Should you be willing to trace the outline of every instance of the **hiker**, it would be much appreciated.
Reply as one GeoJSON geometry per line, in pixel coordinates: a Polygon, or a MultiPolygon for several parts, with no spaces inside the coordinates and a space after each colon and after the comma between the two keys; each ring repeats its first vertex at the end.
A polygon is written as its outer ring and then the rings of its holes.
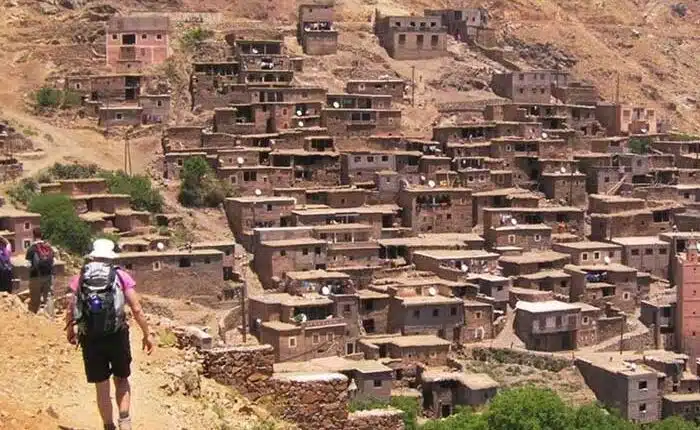
{"type": "Polygon", "coordinates": [[[35,228],[33,231],[34,243],[27,250],[25,258],[30,263],[30,278],[29,282],[30,296],[29,310],[33,312],[37,313],[42,305],[51,313],[53,286],[54,251],[49,242],[43,240],[40,228],[35,228]]]}
{"type": "Polygon", "coordinates": [[[125,271],[111,263],[116,256],[114,243],[107,239],[98,239],[93,242],[93,249],[79,275],[74,277],[69,284],[72,295],[66,314],[66,333],[69,343],[81,346],[87,382],[95,384],[98,408],[106,430],[115,430],[110,390],[110,375],[114,381],[116,401],[119,413],[118,425],[120,430],[131,430],[130,407],[130,373],[131,355],[128,326],[124,306],[128,305],[143,334],[142,346],[148,355],[152,352],[153,346],[147,322],[135,290],[135,280],[125,271]]]}
{"type": "Polygon", "coordinates": [[[4,237],[0,237],[0,292],[6,292],[11,293],[13,289],[13,281],[14,277],[13,272],[13,266],[11,260],[12,251],[10,243],[4,237]]]}

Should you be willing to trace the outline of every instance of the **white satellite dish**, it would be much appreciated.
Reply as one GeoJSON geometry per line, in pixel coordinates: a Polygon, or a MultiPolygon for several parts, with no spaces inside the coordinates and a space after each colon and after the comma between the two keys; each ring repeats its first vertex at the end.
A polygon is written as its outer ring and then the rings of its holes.
{"type": "Polygon", "coordinates": [[[700,242],[696,242],[696,248],[699,252],[700,250],[700,242]]]}
{"type": "Polygon", "coordinates": [[[261,325],[262,321],[260,318],[258,318],[255,320],[255,324],[258,328],[261,325]]]}
{"type": "Polygon", "coordinates": [[[561,173],[566,173],[566,167],[562,166],[560,169],[561,173]]]}
{"type": "Polygon", "coordinates": [[[435,181],[431,180],[429,182],[428,180],[428,185],[430,188],[434,188],[436,185],[435,181]]]}
{"type": "Polygon", "coordinates": [[[327,286],[323,286],[320,291],[321,295],[322,295],[326,296],[330,294],[330,288],[327,286]]]}
{"type": "Polygon", "coordinates": [[[469,268],[468,267],[466,264],[462,263],[461,266],[461,271],[464,272],[468,272],[469,268]]]}
{"type": "Polygon", "coordinates": [[[258,54],[258,50],[256,48],[252,48],[252,50],[251,50],[253,54],[258,54]]]}
{"type": "Polygon", "coordinates": [[[515,226],[516,225],[518,224],[517,220],[515,218],[511,218],[511,224],[515,226]]]}
{"type": "Polygon", "coordinates": [[[163,251],[165,249],[165,245],[161,242],[158,242],[156,246],[159,251],[163,251]]]}
{"type": "Polygon", "coordinates": [[[646,134],[648,130],[645,128],[644,128],[640,130],[642,134],[646,134]]]}
{"type": "Polygon", "coordinates": [[[299,128],[304,127],[304,123],[303,121],[299,121],[298,124],[298,126],[301,127],[299,128]]]}
{"type": "Polygon", "coordinates": [[[431,296],[435,296],[437,293],[436,289],[434,287],[430,287],[428,290],[428,294],[431,296]]]}
{"type": "Polygon", "coordinates": [[[607,265],[611,263],[611,260],[609,256],[605,256],[604,259],[604,263],[607,265]]]}
{"type": "Polygon", "coordinates": [[[238,157],[236,161],[239,166],[244,164],[244,160],[245,161],[242,157],[238,157]]]}
{"type": "Polygon", "coordinates": [[[274,145],[275,145],[276,141],[275,143],[275,139],[270,139],[269,141],[271,146],[274,145]]]}
{"type": "Polygon", "coordinates": [[[426,177],[423,175],[420,176],[420,181],[423,182],[426,180],[426,177]]]}
{"type": "Polygon", "coordinates": [[[296,113],[297,116],[302,116],[303,114],[302,110],[297,110],[296,113]]]}
{"type": "Polygon", "coordinates": [[[262,191],[259,189],[255,189],[254,193],[255,193],[256,196],[260,196],[262,195],[262,191]]]}
{"type": "Polygon", "coordinates": [[[541,139],[546,139],[548,138],[548,134],[546,132],[542,132],[541,137],[543,138],[541,139]]]}
{"type": "Polygon", "coordinates": [[[336,101],[334,102],[333,103],[333,107],[337,109],[338,108],[340,108],[340,103],[336,101]]]}
{"type": "Polygon", "coordinates": [[[299,319],[299,321],[303,323],[307,321],[308,319],[308,318],[305,313],[304,315],[303,313],[298,315],[299,319]]]}

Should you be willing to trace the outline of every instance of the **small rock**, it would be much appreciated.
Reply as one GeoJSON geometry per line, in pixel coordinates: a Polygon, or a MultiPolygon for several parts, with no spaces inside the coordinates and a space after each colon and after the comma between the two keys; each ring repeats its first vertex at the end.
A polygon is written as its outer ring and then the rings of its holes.
{"type": "Polygon", "coordinates": [[[58,419],[59,417],[58,413],[57,413],[53,407],[54,406],[49,406],[45,411],[49,416],[55,419],[58,419]]]}

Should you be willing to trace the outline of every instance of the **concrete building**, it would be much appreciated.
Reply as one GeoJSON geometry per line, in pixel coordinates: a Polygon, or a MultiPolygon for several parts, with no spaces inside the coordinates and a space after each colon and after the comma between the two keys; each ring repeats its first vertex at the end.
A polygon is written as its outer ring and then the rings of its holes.
{"type": "Polygon", "coordinates": [[[398,198],[398,203],[403,209],[402,217],[403,225],[409,228],[415,233],[435,233],[458,232],[466,233],[471,231],[472,219],[472,205],[471,190],[467,188],[458,188],[419,186],[401,188],[398,198]]]}
{"type": "Polygon", "coordinates": [[[390,95],[392,98],[392,102],[403,102],[405,94],[407,90],[407,83],[402,79],[353,79],[347,81],[345,91],[350,94],[362,94],[385,95],[390,95]]]}
{"type": "Polygon", "coordinates": [[[334,28],[334,6],[331,4],[317,4],[309,3],[299,5],[298,10],[297,39],[304,51],[308,55],[326,55],[336,53],[337,49],[338,32],[334,28]]]}
{"type": "Polygon", "coordinates": [[[150,15],[136,16],[114,16],[106,23],[106,64],[117,71],[136,71],[154,65],[163,63],[169,55],[169,20],[168,16],[150,15]]]}
{"type": "Polygon", "coordinates": [[[622,263],[628,266],[633,267],[641,272],[646,272],[663,279],[667,279],[669,275],[670,260],[670,244],[656,236],[633,236],[635,237],[613,238],[611,242],[620,245],[623,247],[622,259],[622,263]]]}
{"type": "Polygon", "coordinates": [[[552,92],[553,87],[563,86],[567,85],[569,77],[568,73],[564,72],[548,70],[533,70],[529,71],[525,71],[501,73],[496,73],[492,76],[491,87],[496,95],[508,98],[517,103],[540,103],[547,104],[551,102],[552,92]]]}
{"type": "Polygon", "coordinates": [[[442,25],[440,16],[428,16],[424,17],[414,16],[384,16],[377,10],[375,14],[374,27],[374,32],[379,39],[380,44],[392,58],[399,60],[416,60],[440,57],[447,54],[446,44],[447,28],[442,25]]]}
{"type": "Polygon", "coordinates": [[[605,242],[587,241],[577,242],[556,243],[552,245],[552,250],[571,255],[571,263],[577,265],[583,265],[591,263],[596,263],[608,261],[611,263],[626,264],[623,260],[622,253],[622,247],[617,244],[605,242]]]}
{"type": "Polygon", "coordinates": [[[685,252],[676,254],[677,263],[675,270],[674,278],[677,284],[676,319],[677,317],[676,327],[677,345],[680,351],[690,356],[692,361],[696,360],[700,351],[700,300],[696,292],[700,287],[700,278],[697,273],[700,266],[700,241],[693,239],[688,241],[685,252]]]}
{"type": "Polygon", "coordinates": [[[443,366],[447,364],[448,356],[451,349],[451,342],[434,335],[426,334],[424,335],[408,335],[368,336],[361,339],[357,344],[358,352],[364,353],[366,359],[374,359],[389,358],[399,360],[399,365],[392,364],[392,367],[401,370],[401,373],[407,372],[414,372],[418,363],[429,363],[435,366],[443,366]]]}
{"type": "Polygon", "coordinates": [[[596,118],[606,130],[608,136],[629,135],[653,135],[657,133],[657,123],[658,119],[654,109],[649,108],[610,103],[598,103],[596,107],[596,118]]]}

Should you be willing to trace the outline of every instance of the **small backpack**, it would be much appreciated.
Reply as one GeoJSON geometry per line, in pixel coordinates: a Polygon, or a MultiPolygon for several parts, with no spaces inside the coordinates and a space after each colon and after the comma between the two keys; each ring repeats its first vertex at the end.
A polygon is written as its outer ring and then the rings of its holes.
{"type": "Polygon", "coordinates": [[[10,257],[4,253],[5,252],[0,251],[0,291],[4,291],[11,292],[12,290],[13,270],[13,266],[10,257]]]}
{"type": "Polygon", "coordinates": [[[39,275],[48,276],[53,273],[54,259],[54,253],[52,247],[46,242],[40,242],[35,244],[35,251],[33,255],[32,266],[37,271],[39,275]]]}
{"type": "Polygon", "coordinates": [[[91,338],[97,338],[116,333],[126,326],[124,309],[125,299],[122,287],[119,282],[119,277],[117,273],[118,267],[103,262],[91,262],[84,266],[80,275],[74,308],[74,318],[79,334],[91,338]]]}

